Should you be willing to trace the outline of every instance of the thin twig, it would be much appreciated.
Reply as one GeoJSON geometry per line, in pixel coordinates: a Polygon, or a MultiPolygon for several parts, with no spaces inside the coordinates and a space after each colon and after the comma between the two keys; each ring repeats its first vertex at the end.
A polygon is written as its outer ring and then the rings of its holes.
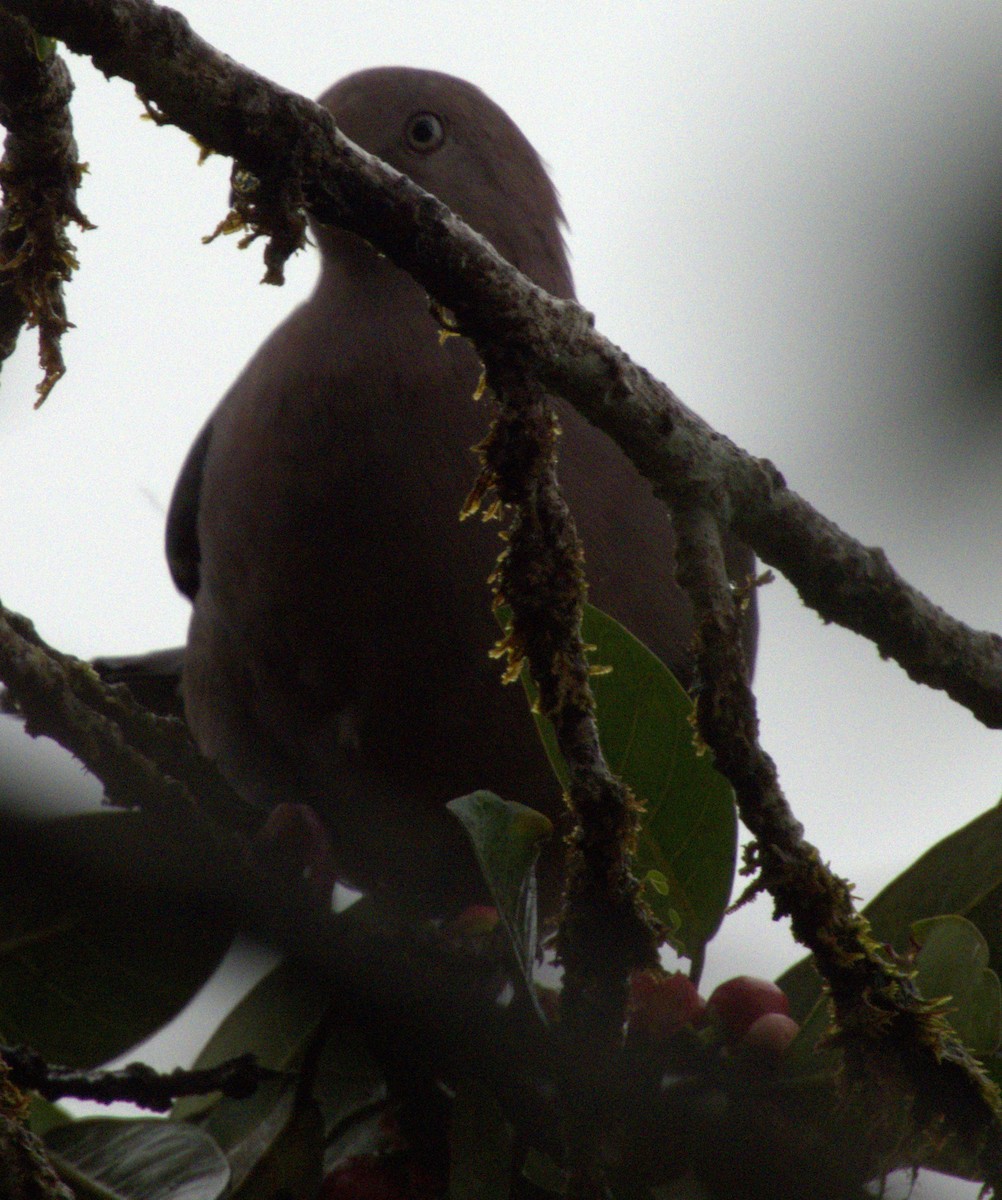
{"type": "Polygon", "coordinates": [[[8,1066],[11,1081],[20,1089],[33,1091],[52,1102],[68,1097],[102,1103],[129,1102],[152,1111],[167,1112],[177,1098],[218,1093],[236,1100],[252,1096],[261,1083],[276,1077],[277,1072],[260,1066],[253,1054],[245,1054],[208,1069],[176,1069],[168,1073],[158,1072],[144,1063],[132,1063],[123,1068],[82,1071],[47,1063],[39,1054],[29,1048],[0,1046],[0,1057],[8,1066]]]}

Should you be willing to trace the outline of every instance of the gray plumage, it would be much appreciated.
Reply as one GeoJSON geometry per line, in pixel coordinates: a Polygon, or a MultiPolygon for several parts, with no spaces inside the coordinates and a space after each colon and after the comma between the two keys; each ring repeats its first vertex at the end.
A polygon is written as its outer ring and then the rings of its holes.
{"type": "MultiPolygon", "coordinates": [[[[238,789],[254,800],[310,802],[327,822],[340,876],[362,888],[386,888],[442,910],[477,899],[482,889],[463,835],[441,806],[453,797],[483,786],[560,818],[561,796],[536,737],[521,689],[499,686],[499,667],[487,655],[498,634],[485,581],[500,547],[495,523],[459,522],[458,512],[476,471],[470,449],[485,433],[489,413],[471,398],[481,370],[472,348],[458,337],[441,342],[424,293],[414,281],[353,234],[318,227],[322,269],[315,291],[264,344],[210,418],[182,470],[169,513],[166,548],[174,580],[194,603],[183,674],[185,712],[197,741],[238,789]]],[[[473,85],[435,72],[386,67],[347,77],[322,98],[345,134],[439,197],[535,282],[562,298],[574,295],[557,195],[536,152],[505,113],[473,85]]],[[[686,681],[691,675],[689,606],[672,578],[671,530],[665,511],[616,445],[560,402],[563,436],[559,474],[585,546],[591,600],[626,624],[686,681]]],[[[732,570],[737,578],[752,568],[749,552],[732,546],[732,570]]],[[[554,896],[557,850],[551,855],[549,897],[554,896]]],[[[754,653],[754,621],[749,619],[748,648],[754,653]]]]}

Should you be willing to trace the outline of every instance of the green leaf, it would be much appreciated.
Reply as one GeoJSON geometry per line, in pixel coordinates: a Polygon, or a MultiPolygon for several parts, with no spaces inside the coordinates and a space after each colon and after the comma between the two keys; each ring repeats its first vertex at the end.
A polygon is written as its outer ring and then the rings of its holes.
{"type": "Polygon", "coordinates": [[[72,1114],[60,1105],[49,1101],[36,1094],[31,1094],[28,1121],[29,1127],[33,1133],[41,1137],[57,1126],[71,1122],[73,1118],[72,1114]]]}
{"type": "MultiPolygon", "coordinates": [[[[874,937],[901,952],[907,951],[913,923],[926,918],[951,914],[965,916],[979,928],[989,947],[989,960],[996,971],[1002,970],[1002,923],[997,918],[1002,899],[1002,809],[997,805],[937,843],[883,889],[863,911],[870,922],[874,937]]],[[[794,965],[776,980],[790,998],[792,1015],[800,1021],[812,1009],[821,993],[821,981],[810,955],[794,965]]]]}
{"type": "MultiPolygon", "coordinates": [[[[987,943],[977,927],[963,917],[946,915],[915,922],[910,931],[911,946],[918,948],[915,960],[916,984],[922,996],[931,1001],[949,998],[945,1008],[946,1018],[967,1048],[977,1056],[986,1058],[996,1053],[1002,1040],[1002,990],[997,974],[988,966],[989,952],[987,943]]],[[[802,1023],[798,1035],[784,1056],[783,1067],[787,1074],[809,1073],[816,1076],[829,1075],[834,1083],[840,1064],[839,1053],[826,1048],[818,1049],[818,1041],[828,1032],[831,1021],[831,1003],[822,995],[802,1023]]],[[[953,1170],[953,1165],[948,1156],[937,1164],[944,1170],[953,1170]]]]}
{"type": "MultiPolygon", "coordinates": [[[[176,1119],[197,1120],[225,1151],[233,1173],[233,1188],[263,1187],[278,1163],[289,1159],[308,1174],[311,1170],[312,1118],[295,1103],[296,1075],[306,1049],[325,1019],[331,1002],[329,985],[307,966],[284,959],[244,997],[217,1029],[196,1060],[195,1067],[211,1067],[244,1053],[254,1053],[262,1065],[290,1075],[264,1082],[252,1097],[242,1100],[203,1097],[180,1100],[171,1114],[176,1119]]],[[[321,1134],[367,1108],[384,1096],[386,1087],[357,1027],[343,1011],[323,1046],[312,1090],[318,1106],[321,1134]]],[[[374,903],[365,897],[337,919],[361,921],[374,903]]]]}
{"type": "Polygon", "coordinates": [[[987,942],[974,924],[960,916],[946,915],[916,922],[912,927],[912,938],[919,948],[916,958],[916,983],[923,997],[930,1000],[950,997],[945,1016],[968,1049],[978,1056],[986,1056],[997,1052],[1002,1034],[1002,988],[995,972],[988,967],[989,953],[987,942]]]}
{"type": "Polygon", "coordinates": [[[782,1056],[783,1071],[791,1077],[806,1074],[817,1076],[830,1075],[833,1086],[841,1061],[840,1055],[834,1050],[819,1047],[818,1042],[829,1030],[831,1022],[831,1005],[827,997],[822,997],[800,1025],[797,1035],[782,1056]]]}
{"type": "Polygon", "coordinates": [[[484,876],[523,973],[532,988],[532,972],[537,946],[537,918],[535,864],[541,845],[552,833],[552,826],[548,819],[534,809],[518,803],[506,801],[489,791],[479,791],[450,801],[447,807],[461,822],[472,843],[484,876]]]}
{"type": "MultiPolygon", "coordinates": [[[[262,1066],[278,1071],[291,1071],[328,1007],[329,999],[314,972],[286,958],[261,979],[230,1012],[212,1035],[195,1060],[195,1069],[211,1068],[246,1053],[253,1053],[262,1066]]],[[[219,1105],[219,1100],[208,1097],[192,1097],[178,1100],[171,1115],[178,1119],[189,1119],[219,1105]]],[[[234,1140],[225,1129],[212,1130],[224,1150],[234,1140]]],[[[252,1100],[234,1105],[237,1113],[253,1104],[252,1100]]]]}
{"type": "Polygon", "coordinates": [[[324,1148],[323,1121],[319,1105],[309,1097],[296,1102],[276,1136],[269,1142],[266,1152],[259,1157],[247,1177],[230,1194],[234,1200],[273,1200],[277,1197],[316,1197],[323,1178],[324,1148]]]}
{"type": "Polygon", "coordinates": [[[0,869],[0,1034],[6,1041],[29,1043],[49,1061],[80,1068],[94,1066],[122,1054],[172,1020],[204,984],[222,958],[232,938],[232,929],[171,888],[172,859],[155,825],[139,813],[102,811],[42,823],[5,827],[3,865],[0,869]],[[161,864],[147,873],[131,867],[152,862],[161,864]]]}
{"type": "MultiPolygon", "coordinates": [[[[732,787],[714,768],[709,752],[698,752],[694,743],[693,706],[690,698],[666,666],[618,622],[594,606],[585,605],[581,632],[592,664],[612,671],[592,677],[601,745],[608,764],[645,804],[635,864],[651,909],[673,933],[672,944],[696,961],[719,927],[732,891],[737,851],[737,819],[732,787]]],[[[525,670],[522,677],[547,754],[562,785],[568,787],[568,774],[550,722],[536,712],[538,693],[525,670]]],[[[497,615],[503,624],[508,616],[502,608],[497,615]]]]}
{"type": "Polygon", "coordinates": [[[103,1195],[110,1200],[214,1200],[228,1187],[230,1173],[223,1154],[208,1135],[196,1129],[158,1119],[122,1120],[102,1118],[83,1120],[57,1126],[46,1135],[45,1144],[62,1172],[70,1179],[78,1197],[103,1195]]]}
{"type": "Polygon", "coordinates": [[[45,61],[54,53],[58,43],[56,39],[48,36],[44,36],[32,31],[32,36],[36,58],[40,63],[45,61]]]}
{"type": "MultiPolygon", "coordinates": [[[[917,921],[912,928],[912,942],[919,947],[915,961],[917,986],[926,1000],[943,1000],[945,1016],[967,1048],[985,1061],[986,1068],[997,1084],[1002,1083],[997,1055],[1002,1029],[1002,991],[997,974],[988,967],[989,947],[978,928],[963,917],[948,915],[917,921]]],[[[983,1165],[970,1145],[962,1139],[946,1139],[935,1146],[925,1162],[928,1166],[949,1175],[980,1182],[984,1178],[983,1165]]]]}
{"type": "Polygon", "coordinates": [[[522,1166],[522,1175],[533,1187],[540,1191],[552,1193],[558,1196],[565,1196],[567,1189],[567,1174],[551,1157],[529,1145],[526,1151],[522,1166]]]}

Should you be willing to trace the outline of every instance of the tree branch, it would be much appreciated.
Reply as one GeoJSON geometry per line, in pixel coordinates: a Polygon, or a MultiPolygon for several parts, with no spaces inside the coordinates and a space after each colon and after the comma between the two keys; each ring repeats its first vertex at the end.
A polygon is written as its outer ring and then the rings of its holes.
{"type": "Polygon", "coordinates": [[[832,1039],[843,1049],[852,1078],[878,1093],[892,1083],[914,1099],[913,1112],[917,1124],[932,1132],[943,1117],[960,1135],[968,1152],[983,1164],[985,1180],[997,1189],[1002,1181],[1002,1108],[998,1089],[943,1018],[941,1007],[921,997],[908,970],[889,961],[873,938],[866,919],[854,911],[849,884],[826,867],[815,847],[805,840],[782,791],[775,765],[759,744],[755,697],[748,683],[740,635],[741,618],[727,574],[719,528],[712,514],[697,503],[675,512],[679,580],[689,593],[697,621],[697,670],[700,684],[695,697],[699,732],[714,753],[715,766],[732,782],[742,820],[755,837],[754,858],[764,884],[774,898],[776,917],[789,916],[795,937],[812,951],[834,1002],[837,1030],[832,1039]]]}
{"type": "MultiPolygon", "coordinates": [[[[847,1052],[866,1043],[867,1057],[884,1053],[908,1078],[928,1114],[942,1111],[970,1136],[990,1138],[985,1160],[988,1180],[999,1181],[997,1097],[953,1044],[938,1040],[936,1053],[919,1044],[932,1031],[928,1012],[866,943],[866,931],[853,912],[846,885],[824,870],[786,807],[771,762],[757,746],[753,702],[740,669],[736,621],[719,555],[718,522],[731,525],[762,559],[785,573],[819,614],[864,634],[918,681],[943,689],[990,727],[1002,728],[1002,637],[969,630],[900,579],[881,552],[860,546],[791,491],[771,463],[749,457],[692,413],[674,395],[593,330],[590,315],[573,302],[555,300],[527,281],[436,200],[344,139],[325,110],[246,71],[196,37],[182,16],[145,0],[5,0],[6,11],[30,19],[35,29],[93,57],[100,70],[129,79],[161,115],[257,175],[264,201],[252,210],[271,240],[270,272],[294,248],[297,208],[302,203],[317,219],[361,234],[422,283],[489,362],[516,361],[536,383],[564,396],[618,441],[676,514],[684,577],[692,584],[704,643],[702,661],[710,689],[699,699],[702,733],[735,783],[746,819],[758,839],[761,870],[781,912],[791,913],[796,934],[811,945],[831,980],[847,1052]],[[881,1002],[890,1018],[894,1037],[871,1037],[875,1026],[858,1019],[861,1005],[881,1002]],[[813,901],[807,889],[821,882],[813,901]]],[[[8,653],[7,667],[23,673],[19,702],[39,688],[44,674],[25,638],[8,653]]],[[[91,759],[114,778],[119,748],[100,730],[91,759]]],[[[72,695],[51,692],[66,725],[74,724],[72,695]]],[[[168,788],[165,809],[190,799],[168,788]]]]}
{"type": "MultiPolygon", "coordinates": [[[[259,209],[273,214],[300,200],[318,220],[360,233],[424,285],[437,302],[454,312],[458,328],[475,342],[485,360],[495,351],[517,356],[548,389],[566,398],[615,439],[669,504],[697,485],[710,509],[797,587],[803,599],[823,616],[869,638],[916,681],[943,690],[991,728],[1002,728],[1002,636],[973,630],[943,611],[899,577],[880,550],[863,547],[789,489],[774,466],[740,451],[594,329],[590,315],[574,302],[555,300],[523,277],[437,200],[339,135],[329,112],[243,68],[199,38],[180,14],[145,0],[6,0],[5,7],[92,60],[103,72],[128,78],[163,117],[254,173],[273,202],[259,209]]],[[[292,250],[288,226],[295,216],[286,209],[287,220],[279,223],[277,257],[292,250]]]]}
{"type": "Polygon", "coordinates": [[[0,1059],[8,1066],[11,1082],[20,1089],[34,1091],[51,1102],[68,1097],[102,1103],[130,1102],[153,1111],[168,1112],[176,1098],[217,1093],[236,1099],[250,1098],[261,1083],[275,1077],[276,1071],[260,1067],[253,1054],[245,1054],[208,1069],[174,1070],[168,1073],[157,1072],[144,1063],[132,1063],[121,1069],[82,1071],[47,1063],[39,1054],[27,1047],[0,1046],[0,1059]]]}
{"type": "Polygon", "coordinates": [[[580,1046],[596,1050],[620,1044],[629,972],[656,963],[658,939],[640,900],[640,886],[630,871],[638,824],[638,806],[626,786],[612,774],[602,754],[580,624],[585,596],[582,547],[556,478],[557,425],[553,409],[544,393],[509,359],[488,360],[486,378],[500,409],[479,451],[483,467],[462,515],[476,512],[484,495],[494,493],[510,515],[502,553],[492,579],[496,600],[512,608],[511,624],[498,648],[508,659],[505,682],[513,682],[526,663],[539,690],[539,710],[550,719],[570,774],[569,801],[576,825],[570,837],[565,906],[558,938],[558,953],[565,970],[560,1014],[580,1046]]]}
{"type": "MultiPolygon", "coordinates": [[[[447,1080],[471,1076],[487,1083],[530,1143],[559,1153],[559,1131],[591,1136],[576,1162],[620,1161],[637,1163],[654,1178],[677,1171],[691,1145],[708,1143],[707,1160],[722,1170],[726,1164],[701,1122],[734,1106],[734,1120],[761,1122],[764,1133],[784,1128],[783,1097],[760,1093],[753,1117],[747,1109],[747,1081],[719,1071],[718,1050],[669,1041],[657,1055],[582,1051],[576,1039],[553,1040],[530,1004],[498,1005],[498,962],[451,949],[432,929],[423,932],[372,901],[335,919],[301,878],[255,855],[247,832],[233,832],[234,811],[241,799],[196,799],[173,778],[161,777],[159,763],[173,761],[174,721],[133,724],[119,687],[107,688],[87,666],[45,648],[22,619],[8,613],[0,626],[0,671],[31,718],[34,731],[55,735],[80,751],[116,797],[148,809],[148,842],[132,834],[126,854],[111,828],[84,862],[79,838],[70,830],[60,841],[60,823],[0,828],[0,840],[23,861],[43,861],[86,891],[87,879],[99,879],[103,889],[122,887],[123,904],[154,877],[164,903],[192,903],[194,886],[201,908],[310,962],[355,1012],[374,1024],[389,1053],[447,1080]],[[150,748],[159,736],[166,742],[162,754],[150,748]]],[[[786,1133],[758,1148],[768,1157],[793,1148],[786,1133]]],[[[584,963],[578,975],[583,986],[609,968],[584,963]]],[[[865,1143],[854,1150],[854,1171],[873,1164],[865,1143]]],[[[249,805],[236,827],[252,831],[257,817],[249,805]]],[[[610,989],[616,990],[622,955],[613,956],[610,989]]],[[[578,775],[586,779],[588,762],[578,765],[578,775]]],[[[597,958],[606,952],[605,945],[591,947],[597,958]]]]}
{"type": "MultiPolygon", "coordinates": [[[[643,903],[640,885],[631,870],[638,829],[638,806],[628,787],[610,771],[602,752],[581,627],[585,592],[583,549],[557,481],[557,421],[548,398],[515,361],[502,356],[486,362],[486,380],[500,408],[479,451],[483,469],[463,510],[464,518],[476,513],[484,496],[494,494],[508,517],[504,547],[492,578],[496,602],[510,606],[512,619],[499,646],[508,662],[504,682],[513,682],[527,664],[539,692],[539,709],[551,721],[570,776],[568,800],[575,823],[568,842],[565,894],[557,940],[558,957],[564,969],[559,1030],[565,1053],[600,1073],[602,1063],[611,1066],[621,1046],[630,972],[657,963],[659,938],[643,903]]],[[[592,1195],[601,1176],[595,1152],[599,1136],[593,1114],[568,1129],[576,1175],[568,1195],[592,1195]]]]}
{"type": "Polygon", "coordinates": [[[65,227],[72,221],[84,229],[93,228],[75,203],[81,174],[68,106],[73,87],[65,63],[35,35],[27,22],[0,8],[0,121],[8,130],[0,173],[5,205],[0,213],[0,363],[14,351],[22,325],[39,327],[39,357],[43,372],[36,403],[40,405],[65,371],[60,339],[69,326],[62,289],[77,264],[65,227]]]}
{"type": "Polygon", "coordinates": [[[207,837],[211,829],[202,813],[207,810],[233,830],[248,834],[264,818],[237,795],[195,748],[185,726],[177,719],[155,717],[131,699],[125,686],[107,687],[89,664],[53,650],[40,639],[29,620],[0,606],[0,679],[10,690],[14,710],[24,718],[27,733],[50,737],[74,754],[104,786],[109,800],[120,807],[142,808],[161,817],[167,827],[202,826],[207,837]]]}
{"type": "Polygon", "coordinates": [[[691,1033],[657,1042],[644,1039],[614,1055],[569,1054],[518,988],[513,1002],[501,1001],[511,972],[508,954],[496,945],[459,944],[428,924],[415,925],[372,897],[335,916],[300,880],[202,842],[195,828],[166,835],[151,822],[146,839],[129,836],[126,854],[113,828],[83,851],[75,830],[61,831],[62,822],[18,821],[0,814],[0,842],[72,879],[79,895],[86,896],[93,880],[125,907],[134,900],[137,883],[155,878],[164,905],[192,904],[191,885],[197,880],[199,909],[228,927],[237,926],[299,958],[349,1021],[360,1026],[378,1059],[400,1072],[450,1083],[474,1080],[491,1091],[523,1142],[561,1161],[568,1125],[587,1122],[593,1134],[590,1155],[614,1171],[648,1183],[667,1181],[687,1170],[742,1181],[740,1189],[719,1193],[754,1200],[774,1200],[776,1175],[791,1184],[780,1191],[785,1200],[843,1200],[858,1193],[832,1181],[862,1181],[875,1174],[886,1145],[873,1145],[839,1100],[831,1082],[785,1080],[691,1033]],[[801,1125],[805,1095],[820,1119],[801,1125]],[[763,1183],[748,1187],[749,1173],[763,1183]]]}
{"type": "Polygon", "coordinates": [[[9,1102],[12,1089],[7,1081],[5,1070],[0,1078],[4,1093],[0,1106],[0,1196],[7,1200],[74,1200],[73,1194],[59,1178],[47,1157],[41,1140],[28,1129],[22,1113],[12,1112],[13,1105],[9,1102]]]}

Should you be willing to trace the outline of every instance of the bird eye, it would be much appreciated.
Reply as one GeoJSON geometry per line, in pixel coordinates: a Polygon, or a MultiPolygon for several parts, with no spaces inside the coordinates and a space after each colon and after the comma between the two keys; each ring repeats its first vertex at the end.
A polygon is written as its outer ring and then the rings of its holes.
{"type": "Polygon", "coordinates": [[[410,148],[420,153],[427,153],[438,149],[443,143],[445,136],[445,132],[443,124],[439,117],[429,112],[421,112],[411,117],[406,126],[406,139],[410,148]]]}

